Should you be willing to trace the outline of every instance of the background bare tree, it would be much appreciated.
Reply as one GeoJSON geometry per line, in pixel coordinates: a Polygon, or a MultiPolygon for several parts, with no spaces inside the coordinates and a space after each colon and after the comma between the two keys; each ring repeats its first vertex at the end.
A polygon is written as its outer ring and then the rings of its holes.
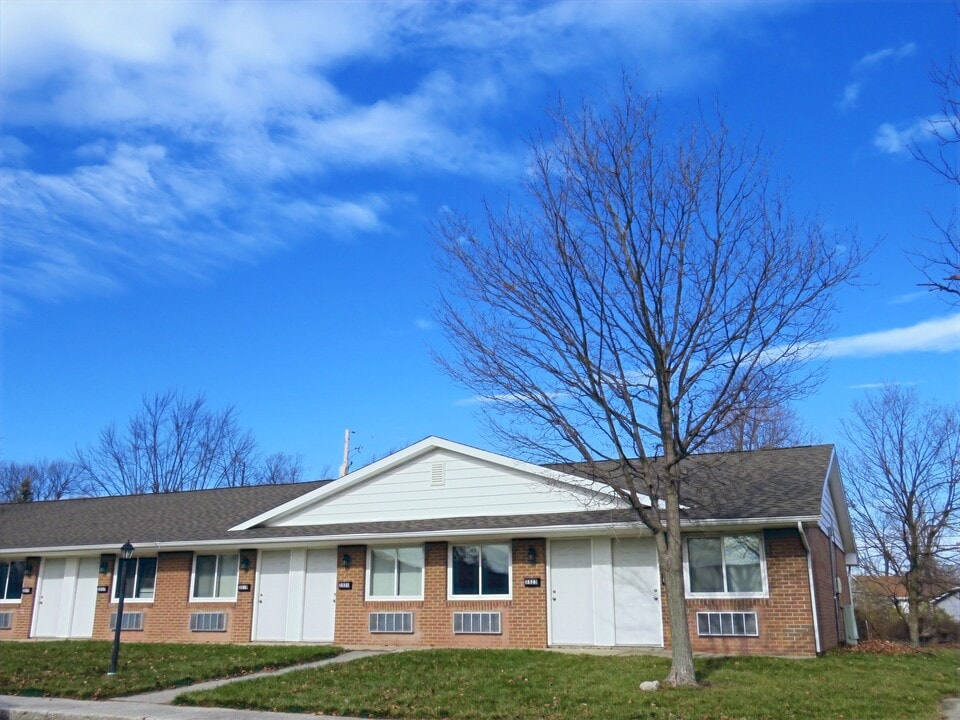
{"type": "Polygon", "coordinates": [[[748,451],[811,444],[814,440],[811,432],[807,430],[795,411],[787,406],[779,405],[770,407],[741,408],[730,413],[728,422],[715,433],[704,445],[704,449],[712,451],[748,451]]]}
{"type": "MultiPolygon", "coordinates": [[[[281,452],[277,452],[262,458],[256,478],[258,484],[281,484],[299,482],[303,479],[302,457],[298,455],[291,455],[281,452]]],[[[323,477],[330,477],[330,470],[325,468],[323,477]]]]}
{"type": "Polygon", "coordinates": [[[817,374],[801,368],[811,344],[827,336],[834,288],[851,278],[859,259],[854,238],[835,239],[817,221],[794,218],[781,191],[771,185],[767,160],[756,143],[735,141],[721,119],[661,134],[657,101],[637,94],[626,81],[621,96],[602,109],[588,105],[569,115],[562,106],[553,116],[555,136],[532,144],[532,164],[524,185],[528,202],[496,211],[488,206],[482,231],[455,213],[443,216],[437,226],[441,263],[451,284],[437,315],[453,350],[441,366],[484,400],[487,419],[506,444],[539,460],[617,461],[616,478],[593,471],[630,505],[655,538],[667,600],[673,657],[668,684],[695,684],[682,577],[680,515],[685,459],[708,443],[742,408],[780,406],[810,390],[817,374]]]}
{"type": "MultiPolygon", "coordinates": [[[[931,79],[941,92],[940,114],[928,120],[928,131],[935,137],[936,152],[927,152],[921,143],[914,142],[910,147],[914,156],[945,179],[956,191],[960,192],[960,57],[953,53],[945,66],[934,68],[931,73],[931,79]]],[[[950,303],[956,305],[960,304],[960,215],[960,210],[954,201],[950,216],[946,218],[931,217],[939,236],[932,242],[928,252],[918,253],[919,266],[928,280],[923,285],[943,293],[950,303]]]]}
{"type": "Polygon", "coordinates": [[[0,502],[24,502],[44,500],[53,500],[88,495],[88,488],[82,483],[80,468],[72,462],[64,460],[50,460],[43,459],[32,463],[4,462],[0,464],[0,502]]]}
{"type": "Polygon", "coordinates": [[[112,424],[101,430],[98,443],[87,449],[77,451],[76,460],[83,478],[97,493],[108,494],[163,493],[226,486],[235,486],[300,479],[302,472],[300,458],[281,454],[263,459],[258,453],[257,445],[250,431],[240,428],[234,407],[211,411],[202,395],[187,397],[172,391],[143,397],[139,411],[132,416],[122,431],[112,424]]]}
{"type": "Polygon", "coordinates": [[[850,446],[845,463],[848,484],[851,489],[852,518],[860,541],[861,565],[868,574],[875,576],[893,575],[901,580],[906,593],[906,607],[897,606],[908,626],[911,645],[919,645],[921,611],[930,583],[957,559],[959,551],[960,514],[960,408],[922,402],[914,389],[893,385],[886,386],[853,405],[853,418],[844,423],[844,434],[850,446]]]}

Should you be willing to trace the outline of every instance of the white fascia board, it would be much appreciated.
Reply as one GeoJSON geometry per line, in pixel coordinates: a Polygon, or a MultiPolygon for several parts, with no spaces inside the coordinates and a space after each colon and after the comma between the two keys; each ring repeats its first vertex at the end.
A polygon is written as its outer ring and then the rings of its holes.
{"type": "MultiPolygon", "coordinates": [[[[644,536],[652,535],[651,531],[638,521],[625,522],[545,526],[520,526],[509,528],[465,529],[387,533],[288,536],[282,537],[143,543],[135,546],[135,552],[188,552],[200,549],[233,550],[254,549],[268,547],[334,546],[340,544],[379,544],[418,540],[426,541],[468,537],[497,537],[506,538],[616,535],[622,533],[644,536]]],[[[726,529],[737,530],[782,527],[795,527],[797,522],[816,523],[818,516],[681,521],[681,530],[686,531],[701,529],[720,530],[726,529]]],[[[0,557],[44,556],[51,557],[118,553],[119,547],[112,545],[97,545],[19,548],[10,548],[0,551],[0,557]]]]}
{"type": "MultiPolygon", "coordinates": [[[[155,542],[135,544],[134,549],[134,558],[142,552],[189,552],[198,549],[216,549],[222,551],[238,551],[244,549],[250,549],[256,546],[256,542],[239,542],[234,538],[224,540],[188,541],[155,542]]],[[[18,548],[5,548],[0,551],[0,558],[32,556],[57,557],[109,554],[118,554],[121,548],[115,544],[60,546],[18,548]]]]}
{"type": "Polygon", "coordinates": [[[835,512],[839,525],[840,535],[844,545],[843,550],[848,554],[857,554],[857,549],[855,535],[852,527],[852,523],[840,473],[839,464],[835,448],[833,446],[824,483],[829,484],[835,512]]]}
{"type": "Polygon", "coordinates": [[[758,529],[769,528],[796,527],[798,522],[809,524],[818,522],[819,515],[811,516],[789,516],[754,518],[686,520],[681,520],[681,528],[686,530],[703,528],[712,529],[722,529],[727,528],[739,530],[746,528],[754,528],[758,529]]]}
{"type": "MultiPolygon", "coordinates": [[[[616,501],[623,502],[609,487],[601,483],[475,448],[434,436],[430,436],[410,446],[355,471],[322,487],[291,500],[229,529],[235,531],[247,530],[283,516],[315,502],[340,493],[376,475],[390,470],[433,450],[443,450],[538,477],[556,485],[560,485],[572,490],[582,492],[587,491],[616,501]]],[[[649,506],[649,498],[641,495],[639,500],[649,506]]]]}

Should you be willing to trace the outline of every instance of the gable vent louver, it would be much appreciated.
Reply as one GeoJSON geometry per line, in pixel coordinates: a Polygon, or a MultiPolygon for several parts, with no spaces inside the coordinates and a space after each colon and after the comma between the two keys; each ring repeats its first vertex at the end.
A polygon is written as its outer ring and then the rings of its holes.
{"type": "Polygon", "coordinates": [[[431,486],[436,487],[445,486],[445,463],[441,462],[437,463],[433,463],[431,467],[431,486]]]}

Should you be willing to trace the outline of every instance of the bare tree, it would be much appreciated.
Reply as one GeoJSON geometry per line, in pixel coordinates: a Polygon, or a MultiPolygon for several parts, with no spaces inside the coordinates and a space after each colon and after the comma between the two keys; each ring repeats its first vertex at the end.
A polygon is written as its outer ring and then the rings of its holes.
{"type": "Polygon", "coordinates": [[[960,525],[960,408],[922,402],[914,389],[893,385],[887,385],[853,405],[853,418],[844,423],[844,434],[850,445],[846,463],[852,501],[852,519],[860,541],[862,565],[868,574],[900,578],[906,595],[906,604],[895,605],[908,625],[911,645],[919,645],[921,612],[928,585],[947,567],[957,562],[960,525]]]}
{"type": "MultiPolygon", "coordinates": [[[[911,151],[915,157],[937,173],[955,189],[960,191],[960,58],[954,53],[945,66],[933,68],[930,79],[941,90],[941,105],[939,113],[928,120],[928,132],[935,138],[936,152],[927,152],[921,144],[916,142],[911,144],[911,151]]],[[[955,202],[950,215],[947,219],[931,218],[938,235],[927,252],[917,253],[918,264],[927,279],[922,285],[943,293],[952,305],[960,304],[960,214],[955,202]]]]}
{"type": "Polygon", "coordinates": [[[715,433],[704,445],[704,449],[712,451],[745,451],[802,445],[812,443],[812,436],[796,413],[790,407],[782,406],[743,408],[730,412],[728,422],[715,433]]]}
{"type": "Polygon", "coordinates": [[[300,482],[303,478],[302,457],[298,455],[291,455],[281,452],[276,452],[262,459],[257,480],[259,484],[280,484],[300,482]]]}
{"type": "Polygon", "coordinates": [[[686,458],[707,444],[740,408],[784,404],[809,390],[818,373],[801,368],[811,344],[825,337],[832,314],[832,290],[852,277],[859,258],[853,238],[833,238],[818,222],[792,217],[782,192],[771,184],[766,157],[756,143],[735,141],[722,121],[703,121],[662,137],[656,100],[638,95],[626,80],[621,97],[602,110],[589,105],[568,115],[562,105],[552,117],[556,136],[532,143],[532,164],[523,186],[529,202],[497,211],[487,207],[482,231],[450,212],[436,226],[441,262],[451,284],[437,315],[453,351],[439,361],[448,373],[480,396],[491,426],[506,443],[539,460],[616,461],[616,478],[605,475],[593,464],[595,475],[631,506],[655,539],[667,601],[673,658],[668,684],[696,684],[682,579],[680,507],[686,458]]]}
{"type": "MultiPolygon", "coordinates": [[[[119,431],[115,425],[106,426],[101,432],[98,443],[86,450],[78,450],[76,460],[84,478],[100,493],[115,494],[163,493],[223,486],[239,486],[274,480],[277,475],[276,460],[262,461],[252,434],[239,426],[235,409],[231,407],[216,411],[208,409],[203,395],[187,397],[172,391],[143,397],[140,410],[131,417],[124,431],[119,431]]],[[[287,459],[283,471],[287,478],[300,478],[300,457],[282,456],[287,459]]]]}
{"type": "Polygon", "coordinates": [[[43,459],[32,463],[0,462],[0,502],[26,502],[38,500],[57,500],[65,498],[87,495],[89,490],[82,484],[80,469],[71,461],[43,459]]]}

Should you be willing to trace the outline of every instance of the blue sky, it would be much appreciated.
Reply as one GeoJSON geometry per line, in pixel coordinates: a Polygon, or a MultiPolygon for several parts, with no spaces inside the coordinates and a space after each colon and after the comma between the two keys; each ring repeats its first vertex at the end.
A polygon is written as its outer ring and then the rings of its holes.
{"type": "Polygon", "coordinates": [[[853,227],[877,249],[863,271],[864,284],[843,291],[824,386],[797,410],[822,441],[835,441],[851,401],[881,380],[915,384],[923,397],[954,403],[960,398],[960,311],[916,286],[923,279],[906,256],[935,234],[929,215],[946,217],[958,194],[906,152],[908,141],[929,142],[922,129],[940,107],[928,70],[960,45],[958,18],[952,2],[407,3],[5,2],[0,7],[0,200],[2,332],[0,459],[63,458],[94,441],[101,426],[128,418],[142,394],[169,389],[206,393],[212,407],[234,404],[265,450],[303,454],[308,478],[339,466],[344,427],[355,429],[356,463],[433,434],[497,450],[483,434],[476,404],[434,366],[429,350],[444,350],[433,316],[443,278],[438,277],[428,227],[445,206],[470,213],[515,191],[527,158],[526,140],[547,124],[544,110],[564,98],[602,97],[626,68],[644,88],[660,92],[668,117],[686,117],[718,100],[735,132],[764,138],[777,177],[790,182],[793,208],[837,228],[853,227]]]}

